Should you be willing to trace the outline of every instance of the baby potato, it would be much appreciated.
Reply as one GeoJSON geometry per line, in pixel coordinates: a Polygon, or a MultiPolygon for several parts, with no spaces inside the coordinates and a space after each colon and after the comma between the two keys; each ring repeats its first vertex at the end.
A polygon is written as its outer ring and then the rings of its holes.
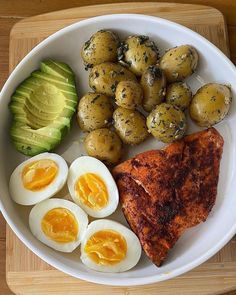
{"type": "Polygon", "coordinates": [[[128,70],[124,67],[118,64],[113,63],[109,62],[105,62],[98,65],[94,66],[90,73],[89,78],[89,85],[94,91],[110,96],[114,96],[118,83],[122,81],[129,81],[127,80],[137,81],[135,75],[128,70]]]}
{"type": "Polygon", "coordinates": [[[118,162],[121,156],[122,150],[122,143],[119,137],[115,132],[110,130],[106,128],[101,128],[103,129],[98,129],[90,132],[86,138],[85,141],[85,148],[87,152],[88,155],[96,158],[100,160],[105,162],[107,164],[114,164],[118,162]]]}
{"type": "Polygon", "coordinates": [[[160,66],[161,68],[164,72],[168,82],[170,83],[172,82],[181,81],[192,74],[196,69],[198,62],[198,54],[195,48],[189,45],[182,45],[170,49],[161,57],[160,62],[160,66]]]}
{"type": "Polygon", "coordinates": [[[169,143],[175,140],[182,138],[186,130],[187,125],[186,124],[186,118],[184,113],[180,109],[175,106],[165,103],[156,106],[154,110],[151,112],[147,118],[147,123],[148,131],[156,138],[161,141],[165,143],[169,143]]]}
{"type": "Polygon", "coordinates": [[[111,31],[107,30],[101,30],[93,34],[89,40],[85,42],[84,46],[82,47],[81,56],[88,68],[101,63],[106,62],[113,62],[117,60],[117,51],[119,43],[119,39],[117,35],[111,31]]]}
{"type": "Polygon", "coordinates": [[[154,107],[162,102],[164,98],[166,90],[166,80],[165,76],[163,72],[158,66],[154,65],[153,65],[151,66],[150,66],[143,72],[140,83],[143,89],[144,94],[143,103],[143,107],[145,111],[150,112],[154,107]]]}
{"type": "Polygon", "coordinates": [[[115,95],[116,103],[117,105],[125,108],[128,109],[134,110],[137,106],[141,105],[143,96],[143,92],[141,87],[137,82],[133,81],[121,81],[117,86],[115,95]]]}
{"type": "Polygon", "coordinates": [[[158,50],[154,42],[150,40],[148,36],[139,35],[141,36],[129,36],[121,45],[118,50],[118,60],[122,63],[126,64],[132,72],[138,76],[141,76],[148,66],[152,65],[157,63],[158,57],[158,50]]]}
{"type": "Polygon", "coordinates": [[[166,97],[166,102],[170,104],[174,105],[178,107],[183,111],[189,107],[191,101],[192,95],[191,89],[190,88],[186,83],[180,82],[174,82],[176,83],[169,84],[167,88],[166,97]]]}
{"type": "Polygon", "coordinates": [[[190,115],[193,120],[200,126],[204,127],[208,127],[213,125],[219,122],[224,119],[228,112],[232,101],[232,96],[230,88],[224,85],[215,83],[210,83],[203,86],[197,91],[192,100],[190,107],[190,115]]]}
{"type": "Polygon", "coordinates": [[[146,128],[145,118],[140,112],[119,107],[114,111],[113,116],[114,122],[114,126],[118,134],[124,143],[132,145],[138,144],[142,142],[148,135],[147,126],[146,128]]]}
{"type": "Polygon", "coordinates": [[[94,93],[88,93],[82,97],[79,102],[77,113],[77,120],[81,129],[85,131],[90,131],[104,127],[108,125],[112,118],[113,108],[110,98],[102,94],[94,93]]]}

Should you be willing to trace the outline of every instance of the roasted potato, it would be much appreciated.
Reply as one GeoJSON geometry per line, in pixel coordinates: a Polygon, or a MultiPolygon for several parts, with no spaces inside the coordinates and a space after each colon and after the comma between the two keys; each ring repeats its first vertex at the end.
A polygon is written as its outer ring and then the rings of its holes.
{"type": "Polygon", "coordinates": [[[193,120],[200,126],[204,127],[208,127],[213,125],[219,122],[224,119],[229,110],[232,100],[232,96],[230,88],[224,85],[215,83],[210,83],[203,86],[197,91],[192,100],[190,107],[190,115],[193,120]]]}
{"type": "Polygon", "coordinates": [[[121,81],[117,86],[115,94],[116,104],[119,106],[124,107],[124,108],[133,110],[142,103],[143,93],[141,86],[137,82],[133,81],[121,81]]]}
{"type": "Polygon", "coordinates": [[[151,112],[147,118],[147,124],[148,130],[154,137],[163,142],[168,143],[178,139],[182,138],[186,130],[187,125],[186,124],[186,118],[184,113],[177,107],[170,104],[164,103],[156,106],[154,110],[151,112]]]}
{"type": "Polygon", "coordinates": [[[153,65],[151,66],[150,66],[143,72],[140,83],[143,89],[144,94],[143,103],[143,107],[145,111],[150,112],[154,107],[162,102],[164,98],[166,90],[166,80],[165,76],[163,72],[158,66],[154,65],[153,65]]]}
{"type": "Polygon", "coordinates": [[[103,129],[98,129],[93,131],[89,133],[85,140],[85,148],[87,152],[88,155],[96,158],[103,161],[107,164],[114,164],[118,162],[121,156],[122,150],[122,143],[119,137],[115,132],[110,130],[106,128],[101,128],[103,129]]]}
{"type": "Polygon", "coordinates": [[[141,76],[148,66],[152,65],[157,63],[158,57],[158,50],[154,42],[150,40],[148,36],[139,35],[141,36],[131,36],[126,39],[120,46],[118,50],[118,60],[128,66],[130,70],[138,76],[141,76]]]}
{"type": "Polygon", "coordinates": [[[119,107],[114,111],[113,116],[114,122],[114,126],[118,134],[124,143],[132,145],[138,144],[142,142],[148,135],[147,126],[146,128],[145,118],[140,112],[132,110],[130,110],[120,107],[119,107]]]}
{"type": "Polygon", "coordinates": [[[112,119],[113,109],[112,103],[110,98],[102,94],[94,93],[88,93],[82,97],[79,102],[77,114],[77,118],[80,128],[85,131],[90,131],[101,128],[107,126],[109,122],[111,122],[112,119]]]}
{"type": "Polygon", "coordinates": [[[89,68],[95,65],[97,65],[104,62],[113,62],[117,61],[117,51],[119,43],[119,40],[118,36],[114,33],[110,31],[106,30],[100,30],[91,36],[91,38],[87,41],[85,43],[82,49],[81,54],[82,58],[84,61],[87,68],[89,68]]]}
{"type": "Polygon", "coordinates": [[[105,62],[107,63],[102,63],[98,65],[94,66],[90,73],[89,78],[89,84],[91,88],[95,91],[99,93],[105,94],[109,96],[114,96],[115,94],[116,88],[119,82],[124,81],[133,80],[131,81],[136,81],[136,79],[135,75],[124,67],[119,64],[112,63],[110,62],[105,62]]]}
{"type": "Polygon", "coordinates": [[[198,54],[195,48],[189,45],[182,45],[170,49],[161,57],[160,62],[160,66],[161,68],[164,72],[167,79],[168,83],[179,81],[181,81],[192,74],[196,69],[198,62],[198,54]]]}
{"type": "Polygon", "coordinates": [[[189,107],[192,97],[192,93],[190,88],[186,83],[182,82],[174,82],[176,83],[169,84],[167,88],[166,95],[166,102],[170,104],[174,105],[178,107],[183,111],[189,107]]]}

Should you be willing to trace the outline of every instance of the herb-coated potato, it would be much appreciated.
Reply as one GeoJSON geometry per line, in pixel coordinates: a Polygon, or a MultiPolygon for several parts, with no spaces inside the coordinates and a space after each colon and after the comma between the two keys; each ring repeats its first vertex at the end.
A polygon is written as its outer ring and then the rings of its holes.
{"type": "Polygon", "coordinates": [[[195,70],[197,66],[198,62],[198,54],[195,48],[189,45],[181,45],[168,50],[161,58],[160,61],[160,66],[161,68],[164,72],[168,82],[170,83],[172,82],[181,81],[192,74],[195,70]]]}
{"type": "Polygon", "coordinates": [[[118,83],[122,81],[133,80],[131,81],[136,81],[136,76],[124,67],[118,64],[113,63],[109,62],[105,62],[98,65],[94,66],[90,73],[89,78],[89,84],[92,89],[97,92],[105,94],[109,96],[114,96],[118,83]]]}
{"type": "Polygon", "coordinates": [[[139,35],[141,36],[131,36],[126,39],[120,46],[118,50],[118,60],[122,62],[128,66],[130,70],[138,76],[141,76],[148,66],[152,65],[157,63],[158,57],[158,50],[154,42],[150,40],[148,36],[139,35]]]}
{"type": "Polygon", "coordinates": [[[165,76],[163,72],[158,66],[154,65],[148,67],[142,75],[140,83],[143,89],[144,94],[143,103],[143,107],[145,111],[150,112],[154,107],[162,102],[164,98],[166,90],[166,80],[165,76]]]}
{"type": "Polygon", "coordinates": [[[77,118],[80,128],[85,131],[89,131],[93,130],[107,126],[110,121],[111,121],[113,112],[113,108],[112,103],[110,98],[102,94],[94,93],[88,93],[82,97],[79,102],[77,116],[77,118]]]}
{"type": "Polygon", "coordinates": [[[142,103],[143,93],[141,86],[137,82],[133,81],[121,81],[117,86],[115,95],[116,103],[119,106],[129,109],[133,110],[142,103]]]}
{"type": "Polygon", "coordinates": [[[230,88],[224,85],[215,83],[210,83],[203,86],[197,91],[192,100],[190,107],[190,115],[193,120],[200,126],[207,127],[211,126],[219,122],[224,119],[229,110],[232,101],[232,97],[230,88]]]}
{"type": "Polygon", "coordinates": [[[114,111],[113,116],[114,122],[114,126],[118,134],[124,143],[132,145],[138,144],[143,141],[148,135],[147,127],[146,126],[145,117],[139,112],[134,110],[130,110],[120,107],[119,107],[114,111]]]}
{"type": "Polygon", "coordinates": [[[186,118],[184,113],[180,109],[175,106],[165,103],[156,106],[154,110],[151,112],[147,118],[147,126],[149,131],[154,137],[163,142],[169,143],[175,140],[182,138],[186,130],[186,118]]]}
{"type": "Polygon", "coordinates": [[[182,82],[174,82],[176,83],[169,84],[167,88],[166,95],[166,102],[170,104],[174,105],[178,107],[183,111],[189,107],[191,101],[192,95],[191,89],[189,87],[186,83],[182,82]]]}
{"type": "Polygon", "coordinates": [[[108,164],[114,164],[118,162],[121,156],[122,148],[122,143],[119,137],[115,132],[110,130],[106,128],[101,128],[103,129],[98,129],[93,131],[89,133],[85,140],[85,148],[87,152],[88,155],[96,158],[103,161],[108,164]]]}
{"type": "Polygon", "coordinates": [[[81,54],[82,57],[87,67],[88,68],[101,63],[106,62],[113,62],[117,60],[117,51],[119,43],[119,40],[117,35],[110,31],[106,30],[101,30],[92,35],[90,39],[86,41],[82,49],[81,54]]]}

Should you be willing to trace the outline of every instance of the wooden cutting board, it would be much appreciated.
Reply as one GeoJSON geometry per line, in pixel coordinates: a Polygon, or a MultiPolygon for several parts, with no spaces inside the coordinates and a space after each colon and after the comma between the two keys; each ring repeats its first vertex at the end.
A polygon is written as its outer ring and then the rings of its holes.
{"type": "MultiPolygon", "coordinates": [[[[176,294],[187,295],[202,294],[219,294],[231,290],[236,289],[236,239],[234,239],[212,258],[204,264],[190,272],[172,280],[146,286],[130,287],[116,287],[97,285],[76,279],[56,270],[41,260],[25,247],[8,227],[6,238],[6,274],[8,285],[14,293],[21,295],[51,295],[53,294],[58,295],[63,294],[72,295],[107,294],[111,293],[115,295],[134,294],[176,294]]],[[[54,32],[70,24],[86,18],[101,15],[115,13],[138,13],[162,17],[184,25],[196,31],[207,38],[222,50],[225,54],[229,55],[227,35],[227,28],[222,14],[215,9],[205,6],[182,4],[154,3],[126,3],[122,4],[112,4],[75,8],[32,17],[22,20],[13,27],[10,37],[10,53],[9,68],[11,72],[17,64],[35,45],[54,32]]]]}

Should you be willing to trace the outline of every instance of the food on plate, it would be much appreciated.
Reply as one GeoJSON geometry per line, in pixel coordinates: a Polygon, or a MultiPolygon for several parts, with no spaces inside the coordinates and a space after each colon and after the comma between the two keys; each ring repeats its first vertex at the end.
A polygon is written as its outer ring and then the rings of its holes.
{"type": "Polygon", "coordinates": [[[160,66],[161,68],[164,72],[168,82],[170,83],[172,82],[181,81],[189,76],[195,71],[198,64],[198,54],[196,50],[193,46],[187,45],[180,45],[182,46],[177,46],[168,50],[161,58],[160,61],[160,66]]]}
{"type": "Polygon", "coordinates": [[[210,83],[203,86],[197,91],[192,100],[190,107],[190,115],[193,120],[200,126],[204,127],[208,127],[213,125],[219,122],[224,119],[228,112],[232,101],[232,95],[231,90],[228,86],[220,84],[214,83],[210,83]]]}
{"type": "Polygon", "coordinates": [[[120,107],[119,107],[114,111],[113,116],[114,122],[114,126],[118,134],[124,143],[132,145],[135,145],[140,143],[145,140],[145,139],[148,135],[148,133],[146,125],[145,118],[139,111],[135,110],[131,110],[120,107]]]}
{"type": "Polygon", "coordinates": [[[18,151],[26,155],[31,156],[54,149],[61,141],[65,134],[70,128],[71,120],[76,108],[78,100],[76,90],[74,75],[70,67],[62,62],[49,60],[41,63],[41,70],[34,71],[31,76],[22,82],[16,89],[11,98],[10,109],[13,117],[10,132],[11,138],[14,145],[18,151]]]}
{"type": "Polygon", "coordinates": [[[160,266],[168,255],[168,252],[174,245],[185,230],[206,220],[216,200],[220,162],[223,149],[223,137],[213,128],[208,129],[185,137],[183,139],[171,144],[162,150],[155,150],[144,152],[129,160],[115,167],[113,173],[118,186],[123,212],[131,228],[139,238],[144,251],[154,264],[160,266]]]}
{"type": "Polygon", "coordinates": [[[156,65],[152,65],[147,68],[143,73],[140,82],[144,92],[143,107],[145,111],[150,112],[154,107],[162,102],[163,102],[165,96],[166,88],[166,79],[164,74],[160,67],[156,65]]]}
{"type": "Polygon", "coordinates": [[[68,173],[68,168],[67,164],[64,159],[60,156],[56,154],[50,153],[43,153],[33,157],[25,161],[15,168],[10,178],[9,187],[10,194],[13,200],[17,203],[23,205],[33,205],[46,199],[51,197],[61,190],[66,182],[68,173]]]}
{"type": "Polygon", "coordinates": [[[88,227],[84,237],[81,243],[81,259],[84,264],[90,268],[98,271],[105,272],[122,272],[130,269],[135,266],[138,262],[140,258],[141,254],[141,246],[139,241],[137,237],[131,230],[117,222],[105,219],[101,220],[97,220],[90,223],[88,227]]]}
{"type": "Polygon", "coordinates": [[[119,43],[119,39],[117,35],[113,32],[108,30],[100,30],[91,36],[91,38],[87,41],[85,43],[82,49],[81,54],[82,57],[87,67],[92,67],[92,66],[100,64],[104,62],[113,62],[117,61],[117,51],[119,43]]]}
{"type": "Polygon", "coordinates": [[[89,75],[89,86],[96,92],[104,94],[110,96],[114,96],[115,94],[116,88],[119,82],[129,80],[136,81],[136,78],[134,74],[124,67],[119,64],[114,63],[110,62],[106,62],[100,64],[93,67],[89,75]]]}
{"type": "Polygon", "coordinates": [[[77,118],[80,128],[85,131],[90,131],[104,127],[106,127],[111,121],[112,120],[113,108],[111,99],[105,95],[96,93],[91,93],[91,92],[86,94],[81,98],[79,102],[77,114],[77,118]]]}
{"type": "Polygon", "coordinates": [[[72,202],[66,200],[53,198],[53,199],[46,200],[34,206],[31,211],[29,217],[29,223],[30,229],[34,236],[38,239],[43,243],[52,248],[58,251],[65,252],[71,252],[78,247],[86,231],[88,224],[88,219],[87,215],[79,206],[72,202]]]}
{"type": "Polygon", "coordinates": [[[116,90],[115,95],[116,104],[121,107],[134,110],[134,109],[142,104],[143,94],[142,88],[141,88],[140,84],[134,81],[121,81],[117,86],[116,90]]]}
{"type": "Polygon", "coordinates": [[[67,182],[69,191],[75,203],[76,203],[89,215],[93,217],[99,218],[106,217],[112,214],[116,209],[118,205],[119,200],[119,196],[117,187],[115,182],[111,174],[105,165],[100,161],[92,157],[87,156],[83,156],[76,159],[71,165],[69,169],[68,181],[67,182]]]}
{"type": "Polygon", "coordinates": [[[100,160],[109,165],[110,164],[114,164],[118,162],[120,160],[122,152],[122,143],[118,135],[113,131],[106,128],[101,128],[103,129],[98,129],[93,131],[88,134],[85,140],[85,148],[88,155],[96,158],[100,160]]]}
{"type": "Polygon", "coordinates": [[[185,133],[187,126],[185,114],[177,107],[173,105],[165,103],[156,106],[154,110],[151,112],[147,118],[147,124],[148,130],[154,137],[163,142],[168,143],[178,139],[182,138],[185,133]]]}
{"type": "Polygon", "coordinates": [[[166,102],[170,104],[174,105],[178,107],[183,111],[187,109],[189,107],[192,97],[192,93],[190,88],[186,83],[182,82],[175,82],[168,85],[166,93],[166,102]]]}
{"type": "Polygon", "coordinates": [[[132,72],[138,76],[141,76],[142,74],[147,68],[149,66],[157,63],[158,57],[158,51],[157,47],[154,42],[150,40],[148,36],[140,35],[134,36],[129,36],[120,46],[118,50],[118,60],[123,64],[127,66],[132,72]]]}

